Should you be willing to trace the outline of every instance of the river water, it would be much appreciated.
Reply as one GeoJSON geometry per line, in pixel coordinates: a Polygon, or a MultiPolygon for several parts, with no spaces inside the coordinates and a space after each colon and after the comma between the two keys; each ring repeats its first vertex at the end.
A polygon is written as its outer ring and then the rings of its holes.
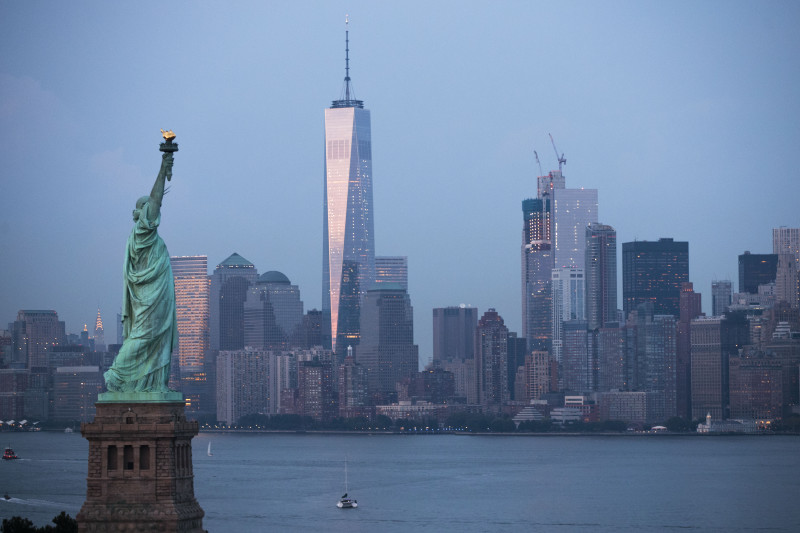
{"type": "MultiPolygon", "coordinates": [[[[356,435],[202,433],[194,439],[195,495],[205,512],[204,527],[211,532],[308,531],[376,532],[615,531],[800,531],[800,437],[764,436],[706,437],[568,436],[356,435]],[[342,511],[334,505],[344,491],[345,457],[348,465],[349,495],[359,501],[359,509],[342,511]],[[206,455],[209,441],[214,455],[206,455]]],[[[63,510],[75,517],[84,500],[88,444],[79,433],[0,433],[22,459],[0,463],[0,494],[9,493],[11,500],[0,499],[0,517],[25,516],[41,527],[63,510]]]]}

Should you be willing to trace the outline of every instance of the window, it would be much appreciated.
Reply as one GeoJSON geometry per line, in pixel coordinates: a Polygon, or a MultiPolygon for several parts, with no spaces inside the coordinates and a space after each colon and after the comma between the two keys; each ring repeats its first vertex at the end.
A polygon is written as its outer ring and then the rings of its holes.
{"type": "Polygon", "coordinates": [[[148,470],[150,467],[150,449],[148,445],[142,445],[139,450],[140,460],[140,470],[148,470]]]}
{"type": "Polygon", "coordinates": [[[117,446],[113,445],[109,445],[107,451],[107,470],[117,470],[117,446]]]}

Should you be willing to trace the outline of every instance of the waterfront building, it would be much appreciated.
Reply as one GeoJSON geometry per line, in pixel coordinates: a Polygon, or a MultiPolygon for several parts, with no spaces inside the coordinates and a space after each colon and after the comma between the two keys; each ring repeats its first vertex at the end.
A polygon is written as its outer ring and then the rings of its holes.
{"type": "Polygon", "coordinates": [[[362,364],[366,369],[371,395],[379,400],[375,403],[389,403],[396,398],[396,384],[402,379],[410,376],[418,371],[418,349],[413,340],[413,309],[407,292],[399,284],[383,283],[368,291],[360,311],[361,343],[354,349],[356,362],[362,364]]]}
{"type": "Polygon", "coordinates": [[[597,339],[592,343],[596,346],[597,352],[596,358],[597,364],[597,391],[623,390],[628,388],[627,378],[625,370],[625,344],[624,330],[620,329],[618,323],[608,322],[605,326],[593,331],[597,339]]]}
{"type": "Polygon", "coordinates": [[[208,382],[208,371],[206,360],[209,356],[209,315],[210,283],[207,266],[207,255],[196,256],[172,256],[170,262],[174,278],[178,343],[177,354],[173,353],[173,358],[177,360],[180,379],[180,388],[186,401],[186,411],[191,414],[213,414],[214,386],[208,382]]]}
{"type": "Polygon", "coordinates": [[[64,423],[83,422],[91,422],[95,416],[95,404],[98,398],[98,394],[102,392],[105,384],[100,366],[64,366],[56,368],[52,378],[53,410],[51,418],[64,423]]]}
{"type": "Polygon", "coordinates": [[[448,359],[444,360],[440,363],[440,367],[446,371],[452,373],[454,380],[454,396],[460,401],[469,405],[477,405],[479,401],[478,392],[478,379],[476,369],[476,360],[474,359],[448,359]]]}
{"type": "Polygon", "coordinates": [[[457,360],[474,359],[475,353],[475,335],[478,319],[478,308],[470,307],[463,305],[433,309],[433,362],[435,366],[447,361],[457,360]]]}
{"type": "Polygon", "coordinates": [[[408,260],[407,256],[375,256],[375,272],[376,274],[375,283],[396,283],[402,286],[406,290],[408,290],[408,260]]]}
{"type": "Polygon", "coordinates": [[[729,361],[730,418],[739,419],[773,420],[782,418],[784,405],[783,376],[783,365],[780,359],[772,357],[731,357],[729,361]]]}
{"type": "Polygon", "coordinates": [[[596,381],[596,366],[591,356],[594,347],[589,344],[595,339],[588,331],[588,323],[584,320],[571,320],[563,323],[563,343],[562,356],[559,366],[560,389],[565,392],[576,394],[580,394],[594,390],[596,381]]]}
{"type": "Polygon", "coordinates": [[[677,414],[676,387],[676,317],[672,315],[654,315],[651,322],[646,325],[646,333],[644,385],[643,390],[648,393],[647,410],[647,419],[651,422],[663,422],[677,414]]]}
{"type": "Polygon", "coordinates": [[[608,323],[617,323],[617,257],[616,232],[612,226],[592,222],[586,229],[585,279],[586,291],[586,317],[589,329],[595,329],[603,327],[608,323]]]}
{"type": "Polygon", "coordinates": [[[507,375],[508,339],[508,330],[502,318],[495,310],[490,308],[480,319],[476,331],[476,355],[475,359],[478,382],[478,390],[479,402],[487,412],[500,412],[504,404],[510,400],[507,375]]]}
{"type": "Polygon", "coordinates": [[[323,311],[329,313],[333,351],[343,356],[346,346],[358,346],[360,338],[359,318],[361,301],[375,280],[375,256],[372,181],[371,134],[370,113],[354,95],[349,74],[349,32],[346,32],[346,66],[343,93],[339,100],[333,101],[331,107],[325,110],[325,155],[323,233],[323,274],[322,293],[323,311]]]}
{"type": "Polygon", "coordinates": [[[759,285],[767,285],[775,282],[776,278],[778,258],[778,254],[752,254],[748,251],[738,256],[739,286],[739,292],[744,293],[759,294],[759,285]]]}
{"type": "Polygon", "coordinates": [[[297,365],[297,401],[295,407],[296,414],[310,417],[317,421],[328,422],[338,415],[338,403],[335,393],[333,368],[331,360],[322,360],[317,357],[310,361],[300,361],[297,365]]]}
{"type": "Polygon", "coordinates": [[[677,317],[679,314],[680,284],[689,280],[689,251],[688,242],[675,241],[671,238],[661,238],[657,242],[639,241],[623,243],[622,259],[623,263],[623,306],[626,315],[632,311],[641,303],[649,302],[653,303],[653,314],[669,314],[677,317]]]}
{"type": "Polygon", "coordinates": [[[524,368],[525,378],[525,397],[516,400],[538,401],[546,394],[557,390],[558,386],[558,365],[554,358],[546,351],[533,351],[525,357],[525,364],[524,368]]]}
{"type": "Polygon", "coordinates": [[[355,362],[352,353],[352,348],[348,348],[348,355],[339,367],[338,376],[338,396],[339,416],[345,418],[362,417],[371,418],[374,410],[370,407],[367,372],[364,366],[355,362]]]}
{"type": "Polygon", "coordinates": [[[606,421],[610,420],[619,421],[624,421],[630,424],[644,424],[647,420],[647,393],[643,392],[627,391],[611,391],[607,392],[602,392],[597,394],[598,412],[598,417],[599,421],[606,421]]]}
{"type": "Polygon", "coordinates": [[[58,320],[57,312],[53,310],[19,310],[16,321],[10,324],[13,338],[13,349],[10,364],[10,368],[26,368],[30,369],[47,366],[47,355],[53,346],[63,344],[66,336],[64,322],[58,320]]]}
{"type": "Polygon", "coordinates": [[[515,385],[518,377],[517,374],[520,368],[524,368],[526,355],[528,354],[527,341],[526,339],[518,336],[516,332],[509,332],[507,344],[507,370],[508,388],[511,400],[516,400],[515,385]]]}
{"type": "Polygon", "coordinates": [[[0,420],[22,420],[24,417],[24,401],[29,379],[29,370],[21,368],[0,368],[0,420]]]}
{"type": "Polygon", "coordinates": [[[714,280],[711,287],[712,295],[712,316],[721,316],[725,313],[732,303],[732,282],[729,280],[714,280]]]}
{"type": "Polygon", "coordinates": [[[217,357],[216,384],[216,405],[217,421],[229,425],[236,424],[241,417],[250,414],[266,414],[270,412],[270,352],[263,350],[244,349],[240,350],[226,350],[220,351],[217,357]]]}
{"type": "Polygon", "coordinates": [[[702,309],[701,294],[693,292],[693,285],[690,281],[681,284],[680,303],[680,313],[676,328],[677,337],[676,348],[676,391],[677,415],[686,419],[691,419],[691,341],[690,328],[691,320],[702,315],[702,309]]]}

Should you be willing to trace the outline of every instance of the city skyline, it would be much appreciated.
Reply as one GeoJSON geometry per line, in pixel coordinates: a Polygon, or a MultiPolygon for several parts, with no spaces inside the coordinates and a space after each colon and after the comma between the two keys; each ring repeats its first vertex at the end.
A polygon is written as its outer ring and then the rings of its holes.
{"type": "MultiPolygon", "coordinates": [[[[562,169],[571,187],[597,188],[603,222],[616,228],[618,243],[666,238],[690,242],[689,278],[710,314],[712,280],[731,279],[737,292],[737,257],[744,252],[771,254],[771,229],[799,225],[791,199],[800,192],[789,157],[797,143],[800,109],[794,95],[800,62],[795,56],[799,7],[779,2],[768,12],[748,3],[654,6],[626,5],[610,10],[580,2],[566,7],[515,5],[502,9],[470,3],[454,27],[441,32],[452,16],[448,7],[428,6],[419,18],[413,3],[404,9],[357,4],[351,13],[351,48],[359,95],[368,95],[376,117],[373,143],[379,181],[374,185],[378,253],[408,256],[409,293],[415,309],[415,339],[422,364],[432,357],[430,309],[467,303],[482,312],[495,307],[511,331],[522,332],[519,289],[519,201],[536,196],[536,149],[545,173],[558,167],[546,133],[551,132],[569,161],[562,169]],[[768,182],[752,195],[755,178],[768,182]]],[[[313,12],[296,7],[247,5],[235,13],[207,7],[192,9],[180,2],[167,7],[3,5],[0,76],[3,188],[7,206],[0,215],[0,245],[7,260],[1,266],[0,320],[11,323],[20,309],[55,309],[71,333],[93,323],[99,304],[109,339],[121,296],[120,268],[131,206],[157,170],[158,127],[175,129],[181,146],[170,194],[164,200],[165,238],[171,255],[206,255],[213,266],[237,251],[263,271],[280,270],[301,288],[306,309],[321,308],[319,212],[323,133],[319,112],[339,93],[345,6],[321,6],[313,12]],[[173,46],[181,61],[165,60],[173,46]],[[149,35],[169,36],[171,45],[149,35]]]]}

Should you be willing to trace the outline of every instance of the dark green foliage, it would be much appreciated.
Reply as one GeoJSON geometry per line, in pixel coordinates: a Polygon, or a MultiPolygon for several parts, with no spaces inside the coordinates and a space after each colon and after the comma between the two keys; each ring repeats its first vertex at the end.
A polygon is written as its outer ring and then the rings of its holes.
{"type": "Polygon", "coordinates": [[[680,417],[675,416],[667,420],[664,424],[668,431],[673,432],[691,432],[696,431],[697,424],[693,422],[680,417]]]}
{"type": "Polygon", "coordinates": [[[66,513],[63,510],[58,516],[54,517],[52,521],[56,526],[47,525],[38,529],[29,519],[16,516],[9,519],[3,519],[0,529],[0,533],[78,533],[78,528],[77,521],[66,513]]]}

